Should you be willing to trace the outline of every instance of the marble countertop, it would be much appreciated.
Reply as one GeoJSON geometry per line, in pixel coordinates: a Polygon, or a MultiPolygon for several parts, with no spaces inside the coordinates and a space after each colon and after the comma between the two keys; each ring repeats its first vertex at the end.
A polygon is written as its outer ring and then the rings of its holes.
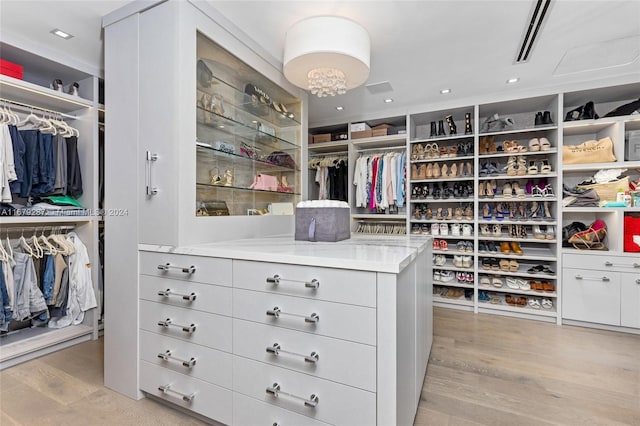
{"type": "Polygon", "coordinates": [[[236,240],[189,246],[176,247],[139,244],[139,250],[147,251],[259,261],[292,264],[393,273],[399,273],[415,258],[417,254],[432,244],[431,236],[419,236],[375,237],[357,236],[338,242],[319,242],[295,241],[292,235],[265,238],[236,240]]]}

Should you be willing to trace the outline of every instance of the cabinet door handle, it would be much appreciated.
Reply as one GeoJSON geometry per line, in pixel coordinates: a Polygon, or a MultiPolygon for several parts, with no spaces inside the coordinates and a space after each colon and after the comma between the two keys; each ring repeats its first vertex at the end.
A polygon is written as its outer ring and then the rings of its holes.
{"type": "Polygon", "coordinates": [[[584,277],[578,274],[576,274],[575,277],[575,279],[580,280],[600,281],[605,282],[610,282],[611,280],[607,276],[597,277],[584,277]]]}
{"type": "Polygon", "coordinates": [[[170,296],[174,296],[181,297],[183,300],[192,301],[196,300],[197,295],[193,292],[189,294],[184,294],[172,292],[171,288],[166,290],[160,290],[156,293],[160,296],[168,297],[170,296]]]}
{"type": "Polygon", "coordinates": [[[177,358],[173,356],[171,351],[170,350],[166,350],[165,352],[158,353],[157,357],[162,359],[165,361],[173,360],[181,363],[184,367],[188,368],[192,368],[196,363],[196,359],[192,356],[189,360],[185,360],[177,358]]]}
{"type": "Polygon", "coordinates": [[[159,264],[157,267],[159,270],[168,271],[171,269],[176,269],[181,270],[181,272],[188,274],[192,274],[196,272],[196,267],[192,265],[188,267],[184,267],[172,265],[169,263],[165,263],[167,264],[159,264]]]}
{"type": "Polygon", "coordinates": [[[637,279],[636,282],[636,284],[640,285],[640,279],[637,279]]]}
{"type": "Polygon", "coordinates": [[[303,283],[306,288],[317,289],[319,288],[320,284],[319,280],[315,279],[315,278],[310,281],[288,279],[282,278],[280,275],[276,274],[271,277],[266,277],[266,282],[275,285],[279,285],[281,281],[291,282],[296,283],[303,283]]]}
{"type": "Polygon", "coordinates": [[[266,311],[266,315],[278,318],[282,315],[291,316],[301,318],[303,318],[305,322],[313,323],[317,323],[319,320],[319,315],[315,313],[311,313],[310,315],[306,315],[290,313],[284,312],[277,306],[272,309],[266,311]]]}
{"type": "Polygon", "coordinates": [[[183,332],[190,333],[188,334],[195,332],[196,328],[196,324],[191,324],[187,326],[173,323],[171,318],[167,318],[166,320],[157,322],[158,325],[164,327],[171,327],[169,326],[181,328],[183,332]]]}
{"type": "Polygon", "coordinates": [[[319,355],[317,352],[313,351],[308,355],[298,353],[284,350],[282,349],[280,344],[276,342],[271,346],[267,346],[266,349],[267,352],[277,356],[281,353],[301,357],[303,358],[305,362],[316,363],[319,359],[319,355]]]}
{"type": "Polygon", "coordinates": [[[164,385],[160,385],[157,389],[165,394],[174,394],[180,396],[183,401],[188,402],[192,402],[196,395],[195,392],[193,393],[188,394],[182,393],[171,388],[171,384],[168,384],[164,385]]]}
{"type": "Polygon", "coordinates": [[[145,170],[146,196],[153,196],[158,194],[158,188],[153,186],[152,179],[152,164],[158,160],[158,154],[150,151],[146,151],[145,161],[145,170]]]}
{"type": "Polygon", "coordinates": [[[319,398],[317,394],[311,394],[309,398],[306,398],[282,391],[281,386],[278,382],[274,382],[272,386],[266,388],[266,392],[274,396],[274,397],[285,396],[302,401],[304,405],[308,407],[315,408],[319,402],[319,398]]]}
{"type": "Polygon", "coordinates": [[[621,267],[627,267],[640,268],[640,263],[635,262],[630,265],[626,264],[615,264],[609,261],[605,261],[604,264],[605,266],[610,267],[616,266],[621,267]]]}

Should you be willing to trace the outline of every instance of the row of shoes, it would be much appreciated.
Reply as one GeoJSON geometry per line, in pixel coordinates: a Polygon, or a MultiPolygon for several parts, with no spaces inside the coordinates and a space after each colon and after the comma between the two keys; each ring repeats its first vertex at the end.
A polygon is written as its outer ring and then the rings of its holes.
{"type": "MultiPolygon", "coordinates": [[[[444,121],[446,121],[449,131],[449,135],[457,135],[457,127],[454,120],[452,115],[447,115],[444,120],[439,120],[436,128],[436,121],[430,121],[430,137],[438,137],[446,135],[444,125],[444,121]]],[[[465,113],[465,134],[468,135],[473,133],[472,126],[471,113],[465,113]]]]}
{"type": "Polygon", "coordinates": [[[473,226],[470,224],[461,224],[463,225],[457,223],[451,224],[451,228],[447,223],[434,223],[430,225],[431,236],[454,236],[471,237],[473,234],[473,226]]]}
{"type": "Polygon", "coordinates": [[[433,294],[439,297],[453,299],[460,299],[463,297],[468,300],[473,300],[474,289],[468,289],[450,287],[434,286],[433,289],[433,294]]]}
{"type": "Polygon", "coordinates": [[[533,201],[529,203],[525,202],[513,202],[505,203],[499,202],[494,205],[491,203],[484,203],[482,210],[482,218],[485,220],[496,220],[500,221],[505,219],[510,220],[535,220],[552,221],[553,217],[549,208],[549,201],[545,200],[541,202],[533,201]]]}
{"type": "Polygon", "coordinates": [[[471,162],[467,162],[465,163],[461,162],[457,164],[455,163],[449,165],[445,163],[441,165],[438,163],[432,163],[417,165],[416,164],[412,165],[411,174],[411,179],[414,180],[449,178],[466,177],[473,177],[473,168],[471,162]]]}
{"type": "Polygon", "coordinates": [[[418,143],[413,145],[410,159],[414,161],[429,159],[441,159],[456,158],[458,155],[465,156],[473,155],[473,144],[470,140],[466,142],[459,142],[455,145],[447,147],[444,146],[440,147],[436,142],[423,144],[418,143]]]}
{"type": "MultiPolygon", "coordinates": [[[[553,301],[548,298],[537,298],[518,296],[508,294],[504,296],[504,302],[510,305],[522,307],[528,306],[533,309],[553,309],[553,301]]],[[[503,304],[503,298],[501,294],[484,291],[479,291],[479,302],[487,302],[500,305],[503,304]]]]}
{"type": "Polygon", "coordinates": [[[358,223],[355,231],[356,233],[369,234],[396,235],[406,235],[406,227],[404,223],[400,224],[378,223],[366,221],[358,223]]]}
{"type": "Polygon", "coordinates": [[[467,272],[457,271],[457,272],[445,270],[434,269],[433,276],[433,280],[439,282],[450,283],[456,280],[458,284],[462,284],[473,285],[474,281],[474,277],[473,273],[467,272]]]}
{"type": "Polygon", "coordinates": [[[527,194],[533,197],[554,198],[556,195],[551,185],[547,183],[546,179],[541,179],[534,183],[532,179],[528,179],[527,183],[523,189],[518,181],[505,182],[500,192],[498,189],[496,180],[493,179],[489,181],[481,181],[478,185],[478,194],[480,198],[492,198],[497,195],[506,198],[511,198],[514,196],[517,198],[525,198],[527,194]]]}
{"type": "MultiPolygon", "coordinates": [[[[453,266],[460,268],[473,268],[473,257],[469,255],[454,255],[452,260],[453,266]]],[[[437,267],[445,266],[447,259],[445,255],[441,254],[438,254],[433,257],[433,265],[437,267]]]]}
{"type": "Polygon", "coordinates": [[[478,249],[479,253],[496,253],[499,251],[503,254],[510,254],[513,252],[514,254],[521,255],[524,253],[520,245],[517,241],[506,242],[500,242],[497,244],[492,241],[479,241],[478,245],[478,249]]]}
{"type": "Polygon", "coordinates": [[[473,220],[473,210],[470,204],[465,207],[456,207],[455,210],[451,207],[445,208],[439,208],[435,209],[435,217],[434,215],[434,211],[431,207],[419,206],[415,206],[413,215],[416,220],[430,220],[434,218],[437,220],[460,220],[464,219],[469,220],[473,220]]]}
{"type": "MultiPolygon", "coordinates": [[[[555,228],[553,225],[544,226],[534,225],[531,228],[531,232],[535,239],[548,240],[552,240],[556,239],[555,228]]],[[[506,236],[513,238],[518,238],[525,239],[529,238],[529,234],[525,225],[515,224],[505,225],[506,229],[506,236]]],[[[480,234],[484,236],[503,237],[503,225],[497,224],[490,225],[486,224],[480,224],[480,234]]],[[[482,251],[482,245],[479,246],[479,251],[482,251]]],[[[488,246],[487,251],[493,251],[488,246]]]]}
{"type": "Polygon", "coordinates": [[[492,286],[496,288],[501,288],[506,284],[507,287],[514,290],[530,291],[551,292],[551,293],[555,292],[555,285],[549,281],[531,280],[513,277],[507,277],[504,280],[502,277],[493,275],[480,275],[479,285],[483,287],[488,287],[492,286]]]}
{"type": "Polygon", "coordinates": [[[489,258],[487,257],[482,259],[481,264],[482,270],[488,270],[508,272],[518,272],[520,266],[518,261],[514,259],[505,259],[489,258]]]}
{"type": "Polygon", "coordinates": [[[506,140],[501,143],[496,143],[494,136],[485,136],[480,138],[479,143],[479,155],[490,155],[500,153],[523,153],[528,151],[533,152],[544,151],[548,151],[551,149],[551,145],[549,141],[546,137],[537,138],[533,138],[528,141],[528,148],[526,144],[521,144],[519,140],[506,140]]]}
{"type": "Polygon", "coordinates": [[[436,183],[432,185],[426,184],[412,184],[411,198],[414,200],[426,199],[430,197],[433,199],[447,199],[453,196],[455,198],[467,198],[472,197],[474,193],[473,182],[470,181],[466,182],[459,182],[455,183],[450,187],[448,183],[444,182],[442,184],[436,183]]]}

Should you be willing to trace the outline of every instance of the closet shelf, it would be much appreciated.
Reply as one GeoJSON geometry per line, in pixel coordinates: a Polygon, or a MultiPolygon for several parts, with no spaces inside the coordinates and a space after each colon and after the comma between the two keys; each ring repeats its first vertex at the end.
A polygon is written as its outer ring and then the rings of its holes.
{"type": "MultiPolygon", "coordinates": [[[[473,301],[470,301],[463,298],[457,299],[448,299],[443,297],[435,296],[433,298],[433,302],[437,303],[448,304],[458,305],[465,306],[473,307],[473,301]]],[[[438,285],[449,286],[451,285],[447,284],[443,283],[444,284],[436,284],[438,285]]]]}
{"type": "Polygon", "coordinates": [[[588,171],[588,172],[601,170],[602,169],[640,169],[640,161],[627,161],[623,162],[594,163],[583,164],[579,164],[563,165],[563,170],[565,173],[569,172],[588,171]]]}
{"type": "Polygon", "coordinates": [[[558,177],[557,172],[553,172],[548,174],[529,174],[513,176],[509,176],[505,174],[482,176],[478,178],[480,181],[496,179],[497,180],[509,180],[530,179],[534,179],[547,178],[558,177]]]}
{"type": "Polygon", "coordinates": [[[523,313],[541,316],[556,318],[557,314],[555,308],[555,303],[553,309],[534,309],[527,306],[517,307],[504,304],[492,304],[488,302],[479,302],[479,309],[497,310],[518,313],[523,313]]]}
{"type": "Polygon", "coordinates": [[[425,142],[429,143],[443,141],[460,140],[469,141],[473,141],[474,135],[472,134],[464,135],[460,135],[456,134],[452,135],[438,137],[420,138],[416,138],[409,141],[412,143],[425,143],[425,142]]]}
{"type": "Polygon", "coordinates": [[[493,220],[479,219],[478,222],[481,226],[481,224],[495,225],[495,224],[502,225],[509,225],[513,224],[518,225],[539,225],[544,226],[551,225],[555,225],[558,223],[555,221],[545,221],[519,220],[510,220],[506,219],[502,220],[493,220]]]}
{"type": "Polygon", "coordinates": [[[347,153],[348,151],[349,141],[336,141],[332,142],[318,143],[308,144],[308,151],[311,153],[342,152],[347,153]]]}
{"type": "Polygon", "coordinates": [[[406,220],[406,214],[352,214],[351,216],[353,220],[362,219],[367,219],[388,220],[392,220],[399,221],[406,220]]]}
{"type": "MultiPolygon", "coordinates": [[[[474,285],[472,284],[466,284],[458,283],[455,279],[449,282],[445,282],[436,280],[433,280],[434,287],[435,286],[440,286],[453,287],[469,289],[474,289],[474,285]]],[[[434,265],[434,269],[442,269],[439,267],[435,267],[434,265]]],[[[444,298],[442,299],[451,300],[458,300],[456,299],[448,299],[444,298]]],[[[436,297],[438,296],[433,296],[436,297]]]]}
{"type": "Polygon", "coordinates": [[[529,279],[533,278],[537,279],[556,280],[557,276],[556,275],[538,274],[531,274],[525,271],[530,267],[530,264],[521,264],[520,266],[521,270],[514,272],[507,272],[499,270],[487,269],[479,268],[478,272],[481,273],[493,275],[507,276],[520,277],[529,279]]]}
{"type": "Polygon", "coordinates": [[[503,203],[514,202],[530,202],[534,201],[541,202],[545,201],[556,202],[557,198],[556,196],[550,197],[538,197],[529,196],[525,197],[513,197],[509,198],[503,197],[479,197],[479,203],[499,202],[503,203]]]}
{"type": "Polygon", "coordinates": [[[401,148],[405,146],[406,142],[407,134],[398,134],[396,135],[391,135],[367,138],[357,139],[351,139],[351,143],[357,150],[362,149],[373,148],[379,148],[396,147],[401,148]]]}
{"type": "Polygon", "coordinates": [[[587,136],[598,132],[619,122],[624,121],[624,118],[614,117],[594,120],[581,120],[565,122],[563,124],[563,134],[566,136],[583,135],[587,136]]]}
{"type": "Polygon", "coordinates": [[[74,216],[0,216],[0,225],[19,224],[39,224],[44,223],[48,224],[57,223],[75,223],[90,222],[95,220],[99,220],[101,216],[95,215],[78,215],[74,216]]]}
{"type": "MultiPolygon", "coordinates": [[[[468,272],[469,272],[473,273],[474,271],[473,267],[469,268],[461,267],[454,266],[449,260],[446,264],[441,266],[433,265],[433,269],[453,271],[468,272]]],[[[466,254],[458,252],[456,255],[461,256],[472,256],[471,252],[466,254]]],[[[465,287],[467,287],[474,288],[469,286],[464,286],[465,287]]],[[[434,281],[435,284],[439,281],[434,281]]]]}
{"type": "MultiPolygon", "coordinates": [[[[411,160],[410,163],[414,164],[418,163],[441,162],[447,161],[458,162],[456,161],[474,160],[475,157],[473,155],[469,155],[467,156],[445,157],[430,158],[426,159],[416,160],[411,160]]],[[[469,177],[473,179],[473,176],[469,177]]]]}
{"type": "Polygon", "coordinates": [[[633,211],[639,212],[640,208],[624,207],[565,207],[562,209],[563,213],[611,213],[633,211]]]}
{"type": "Polygon", "coordinates": [[[548,150],[517,152],[501,152],[494,154],[480,154],[479,156],[480,160],[487,158],[497,158],[515,156],[527,156],[538,155],[557,154],[558,150],[555,147],[548,150]]]}
{"type": "Polygon", "coordinates": [[[492,286],[483,286],[481,285],[478,287],[479,291],[487,291],[503,293],[515,294],[519,294],[533,297],[550,298],[558,298],[556,291],[547,293],[529,290],[511,289],[505,285],[501,288],[497,288],[492,286]]]}
{"type": "MultiPolygon", "coordinates": [[[[213,162],[217,162],[225,158],[231,162],[239,161],[240,162],[254,164],[254,168],[258,170],[266,169],[271,172],[296,172],[294,168],[280,166],[269,162],[250,158],[243,155],[230,153],[210,147],[206,147],[201,145],[197,145],[197,150],[201,153],[208,153],[213,155],[207,158],[213,162]]],[[[204,157],[198,157],[201,159],[204,157]]],[[[211,165],[215,167],[215,164],[211,165]]]]}
{"type": "Polygon", "coordinates": [[[410,223],[422,223],[427,224],[436,223],[440,224],[441,223],[449,224],[453,223],[464,224],[472,224],[475,222],[472,220],[464,219],[458,220],[454,218],[455,219],[448,220],[426,219],[424,220],[420,219],[416,219],[412,217],[410,221],[412,222],[410,223]]]}
{"type": "Polygon", "coordinates": [[[93,107],[92,101],[60,92],[41,86],[4,75],[0,75],[0,97],[11,100],[63,113],[70,113],[78,110],[93,107]]]}
{"type": "Polygon", "coordinates": [[[557,241],[556,239],[550,240],[546,239],[542,240],[543,239],[527,238],[514,238],[510,237],[506,236],[479,236],[479,240],[502,241],[515,241],[520,242],[543,243],[556,243],[557,241]]]}
{"type": "Polygon", "coordinates": [[[271,194],[292,195],[300,195],[300,193],[294,192],[277,191],[253,189],[244,187],[229,186],[208,184],[202,183],[197,183],[197,186],[202,187],[219,189],[228,190],[237,190],[250,192],[257,193],[271,194]]]}
{"type": "Polygon", "coordinates": [[[518,260],[532,260],[556,262],[557,260],[555,253],[548,249],[542,249],[538,248],[536,249],[529,247],[522,247],[523,253],[522,255],[512,254],[504,254],[500,252],[478,252],[478,257],[485,258],[511,259],[518,260]]]}
{"type": "Polygon", "coordinates": [[[522,134],[525,133],[535,133],[539,132],[544,131],[556,130],[558,126],[555,125],[551,126],[541,126],[529,128],[519,129],[512,129],[494,132],[480,133],[479,136],[482,137],[484,136],[499,135],[522,134]]]}
{"type": "Polygon", "coordinates": [[[449,198],[440,198],[434,199],[436,198],[413,199],[409,202],[414,203],[447,203],[464,202],[469,203],[475,200],[472,198],[459,198],[451,197],[449,198]]]}
{"type": "Polygon", "coordinates": [[[412,179],[411,182],[412,184],[417,183],[436,183],[445,182],[468,181],[473,181],[473,176],[468,176],[470,177],[458,177],[454,178],[444,177],[433,178],[423,179],[418,180],[412,179]]]}

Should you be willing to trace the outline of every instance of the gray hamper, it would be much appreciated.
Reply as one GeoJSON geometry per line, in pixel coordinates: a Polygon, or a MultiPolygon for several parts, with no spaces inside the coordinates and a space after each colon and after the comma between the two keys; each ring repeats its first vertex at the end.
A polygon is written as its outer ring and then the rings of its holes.
{"type": "Polygon", "coordinates": [[[350,209],[330,207],[326,208],[301,207],[296,209],[295,224],[295,240],[310,241],[336,242],[350,238],[350,209]],[[311,224],[315,218],[315,227],[310,230],[311,224]]]}

